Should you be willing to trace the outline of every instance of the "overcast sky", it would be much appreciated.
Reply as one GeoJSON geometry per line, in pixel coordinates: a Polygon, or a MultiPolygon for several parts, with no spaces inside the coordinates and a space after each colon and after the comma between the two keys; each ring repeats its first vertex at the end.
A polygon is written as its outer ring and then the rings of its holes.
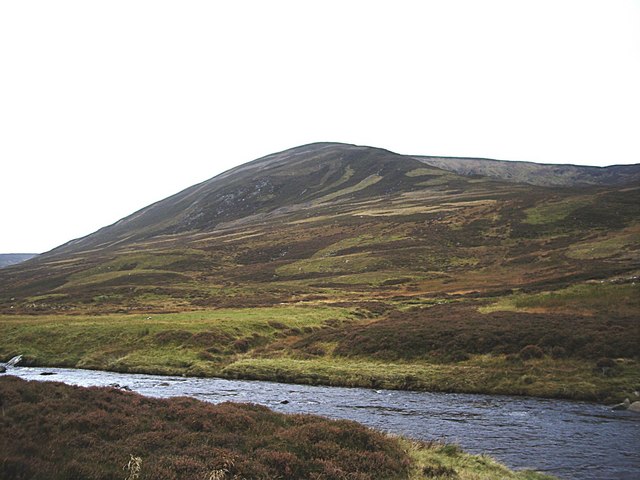
{"type": "Polygon", "coordinates": [[[625,0],[341,1],[72,1],[0,1],[0,253],[45,251],[74,238],[84,236],[143,207],[238,164],[291,147],[317,141],[336,141],[381,147],[405,154],[464,156],[591,165],[640,163],[640,1],[625,0]]]}

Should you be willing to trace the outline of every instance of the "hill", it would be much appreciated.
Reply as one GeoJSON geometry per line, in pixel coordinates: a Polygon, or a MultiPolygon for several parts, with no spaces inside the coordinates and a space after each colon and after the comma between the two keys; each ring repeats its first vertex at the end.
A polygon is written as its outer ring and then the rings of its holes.
{"type": "Polygon", "coordinates": [[[36,256],[38,254],[21,253],[19,254],[0,254],[0,269],[11,265],[17,264],[30,259],[36,256]]]}
{"type": "Polygon", "coordinates": [[[416,156],[415,158],[426,164],[464,175],[478,175],[510,181],[541,186],[592,186],[596,185],[607,186],[623,185],[640,181],[640,165],[617,165],[606,167],[601,167],[549,164],[540,164],[529,162],[468,158],[416,156]]]}
{"type": "Polygon", "coordinates": [[[423,163],[425,157],[403,156],[381,149],[323,142],[299,147],[255,160],[160,201],[86,237],[68,243],[29,262],[0,271],[0,307],[8,332],[0,343],[0,357],[23,353],[33,363],[128,370],[405,388],[514,393],[599,399],[631,392],[640,384],[637,359],[640,253],[640,182],[635,178],[639,166],[605,169],[598,181],[589,167],[566,167],[559,180],[540,185],[512,181],[530,176],[514,163],[511,179],[457,173],[423,163]]]}

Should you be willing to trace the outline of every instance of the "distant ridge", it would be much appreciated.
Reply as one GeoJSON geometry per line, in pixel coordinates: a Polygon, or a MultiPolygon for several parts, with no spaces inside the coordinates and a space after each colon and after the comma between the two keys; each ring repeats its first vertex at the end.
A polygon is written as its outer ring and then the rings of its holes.
{"type": "Polygon", "coordinates": [[[462,175],[479,175],[514,182],[542,186],[617,186],[640,181],[640,164],[624,165],[616,165],[605,167],[571,165],[559,164],[541,164],[532,162],[495,160],[491,159],[451,157],[423,156],[415,156],[413,157],[426,164],[462,175]]]}
{"type": "Polygon", "coordinates": [[[13,253],[9,254],[0,254],[0,268],[2,268],[17,264],[30,259],[38,255],[34,253],[13,253]]]}

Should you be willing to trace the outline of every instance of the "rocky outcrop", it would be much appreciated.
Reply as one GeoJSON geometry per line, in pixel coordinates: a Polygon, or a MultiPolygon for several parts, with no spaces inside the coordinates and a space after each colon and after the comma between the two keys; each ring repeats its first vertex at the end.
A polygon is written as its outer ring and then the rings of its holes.
{"type": "Polygon", "coordinates": [[[631,403],[629,399],[627,397],[623,402],[612,406],[612,410],[626,410],[630,407],[631,403]]]}
{"type": "Polygon", "coordinates": [[[623,402],[612,406],[611,409],[614,410],[622,410],[629,411],[637,413],[640,413],[640,401],[636,401],[632,402],[627,398],[623,402]]]}
{"type": "Polygon", "coordinates": [[[17,355],[9,360],[6,364],[7,367],[14,367],[18,365],[22,360],[22,355],[17,355]]]}

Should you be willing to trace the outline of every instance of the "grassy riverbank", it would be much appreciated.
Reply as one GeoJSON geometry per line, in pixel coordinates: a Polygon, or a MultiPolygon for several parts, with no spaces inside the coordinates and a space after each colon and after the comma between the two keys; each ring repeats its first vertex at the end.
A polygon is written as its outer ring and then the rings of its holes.
{"type": "Polygon", "coordinates": [[[12,377],[0,377],[0,396],[2,411],[0,419],[0,477],[7,480],[30,479],[34,480],[107,479],[213,479],[217,480],[286,478],[291,479],[396,479],[449,478],[481,480],[507,479],[540,480],[553,478],[534,472],[513,472],[488,457],[466,454],[454,445],[428,444],[385,435],[351,421],[336,421],[314,416],[277,414],[262,406],[230,403],[214,405],[187,398],[153,399],[111,388],[83,388],[48,382],[29,382],[12,377]]]}
{"type": "Polygon", "coordinates": [[[640,366],[629,350],[635,341],[625,316],[608,323],[609,335],[599,335],[592,317],[572,317],[572,327],[564,326],[562,314],[540,314],[493,311],[501,306],[480,307],[491,311],[482,314],[474,304],[447,304],[387,312],[388,306],[376,304],[367,307],[314,305],[205,310],[160,314],[45,315],[0,315],[0,360],[22,353],[27,365],[72,367],[129,372],[269,380],[295,383],[434,391],[525,395],[610,402],[629,396],[640,387],[640,366]],[[599,364],[599,351],[608,350],[624,354],[599,364]],[[583,328],[579,337],[570,333],[576,324],[583,328]],[[546,333],[551,323],[556,333],[550,336],[546,333]]]}

